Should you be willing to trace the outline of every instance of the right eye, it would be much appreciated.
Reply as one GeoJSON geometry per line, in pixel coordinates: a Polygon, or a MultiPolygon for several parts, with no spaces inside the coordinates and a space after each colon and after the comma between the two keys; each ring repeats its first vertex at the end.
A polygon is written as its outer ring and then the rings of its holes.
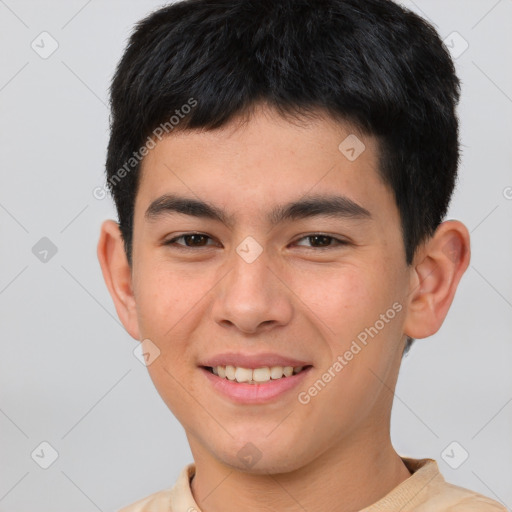
{"type": "Polygon", "coordinates": [[[180,248],[191,249],[195,247],[207,247],[209,246],[205,243],[208,239],[211,240],[213,239],[207,235],[200,233],[186,233],[181,235],[168,240],[169,241],[164,242],[164,245],[170,245],[179,246],[180,248]],[[186,243],[178,243],[177,240],[182,240],[186,243]]]}

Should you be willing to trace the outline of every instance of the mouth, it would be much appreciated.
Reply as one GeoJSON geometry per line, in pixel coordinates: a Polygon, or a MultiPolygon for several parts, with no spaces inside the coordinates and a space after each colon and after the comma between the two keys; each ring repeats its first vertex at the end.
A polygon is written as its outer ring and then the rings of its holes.
{"type": "Polygon", "coordinates": [[[290,399],[292,391],[300,386],[305,386],[305,380],[313,368],[312,364],[298,367],[286,366],[272,366],[253,368],[236,367],[228,365],[226,366],[200,366],[199,368],[206,380],[207,385],[216,395],[239,405],[264,405],[281,400],[292,403],[290,399]]]}
{"type": "Polygon", "coordinates": [[[229,365],[225,366],[202,366],[203,369],[220,378],[234,383],[256,385],[263,385],[270,382],[289,378],[298,374],[305,372],[310,369],[313,365],[297,366],[266,366],[253,369],[229,365]]]}

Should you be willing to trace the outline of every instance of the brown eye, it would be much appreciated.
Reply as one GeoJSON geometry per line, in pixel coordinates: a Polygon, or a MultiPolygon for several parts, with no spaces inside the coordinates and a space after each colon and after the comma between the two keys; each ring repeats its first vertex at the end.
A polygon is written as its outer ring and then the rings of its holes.
{"type": "Polygon", "coordinates": [[[195,234],[191,234],[193,235],[185,235],[183,236],[184,240],[189,241],[186,245],[191,246],[204,246],[206,241],[208,237],[204,235],[195,234]]]}
{"type": "Polygon", "coordinates": [[[332,245],[330,243],[333,239],[332,237],[321,235],[316,235],[308,237],[311,243],[314,245],[318,244],[323,247],[332,245]]]}
{"type": "Polygon", "coordinates": [[[335,237],[319,233],[315,234],[308,235],[300,239],[297,245],[314,248],[334,248],[335,246],[346,245],[349,243],[345,241],[335,238],[335,237]],[[303,240],[309,240],[310,246],[299,242],[303,240]]]}
{"type": "Polygon", "coordinates": [[[164,245],[173,245],[178,246],[183,248],[206,247],[213,244],[209,244],[206,242],[212,238],[200,233],[187,233],[171,239],[165,242],[164,245]],[[186,243],[178,243],[178,240],[182,240],[186,243]]]}

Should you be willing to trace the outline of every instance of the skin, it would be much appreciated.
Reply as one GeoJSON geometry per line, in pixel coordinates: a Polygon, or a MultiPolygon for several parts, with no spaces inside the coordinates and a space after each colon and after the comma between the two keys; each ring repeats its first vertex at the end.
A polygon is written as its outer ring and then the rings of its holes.
{"type": "Polygon", "coordinates": [[[355,132],[351,127],[321,116],[302,124],[293,123],[260,105],[246,124],[232,123],[215,131],[185,130],[162,139],[145,158],[134,210],[133,264],[128,264],[116,221],[104,221],[98,246],[99,262],[118,314],[129,335],[138,340],[151,339],[161,353],[147,368],[158,392],[185,429],[197,469],[190,488],[203,512],[281,510],[356,511],[373,504],[411,475],[390,441],[390,412],[406,335],[425,339],[439,330],[452,302],[459,280],[469,264],[469,232],[460,221],[446,220],[416,252],[413,265],[407,266],[398,210],[391,189],[382,182],[377,173],[378,140],[355,132]],[[214,390],[197,365],[205,358],[226,351],[251,353],[274,352],[309,361],[313,366],[302,386],[269,403],[260,405],[235,404],[214,390]],[[309,196],[337,193],[348,197],[371,212],[371,219],[315,217],[269,225],[265,216],[274,206],[309,196]],[[148,221],[144,215],[151,202],[168,192],[203,200],[224,209],[234,220],[230,228],[217,221],[173,213],[148,221]],[[308,390],[365,329],[373,325],[396,302],[403,307],[308,404],[299,403],[297,392],[308,390]],[[251,264],[240,257],[235,248],[249,235],[259,242],[264,252],[251,264]],[[349,161],[337,147],[350,134],[355,134],[367,147],[355,161],[349,161]],[[236,454],[250,441],[262,457],[250,468],[236,454]],[[187,232],[199,232],[210,237],[201,241],[180,239],[173,246],[162,243],[187,232]],[[340,246],[333,240],[322,243],[306,237],[317,232],[349,242],[340,246]]]}

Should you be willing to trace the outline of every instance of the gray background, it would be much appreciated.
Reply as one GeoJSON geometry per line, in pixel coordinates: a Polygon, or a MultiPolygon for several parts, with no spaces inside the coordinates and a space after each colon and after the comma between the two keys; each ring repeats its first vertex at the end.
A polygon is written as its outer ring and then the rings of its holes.
{"type": "MultiPolygon", "coordinates": [[[[1,187],[0,192],[0,308],[1,328],[0,395],[0,511],[111,511],[173,484],[181,468],[192,459],[183,430],[160,399],[144,367],[132,353],[137,344],[121,327],[102,278],[95,253],[101,220],[116,217],[109,197],[101,199],[105,153],[108,139],[107,87],[134,22],[162,4],[151,1],[46,1],[0,0],[0,31],[2,55],[0,70],[1,187]],[[38,34],[46,30],[60,46],[44,60],[39,53],[51,50],[52,39],[38,34]],[[51,450],[39,444],[46,440],[59,454],[48,470],[39,466],[51,461],[51,450]],[[58,250],[43,255],[49,241],[38,242],[46,236],[58,250]]],[[[472,261],[441,330],[429,339],[416,341],[400,372],[392,420],[392,440],[402,456],[435,458],[447,480],[485,494],[512,507],[512,264],[512,145],[510,141],[512,118],[512,0],[415,0],[403,4],[428,18],[451,45],[463,86],[460,114],[463,157],[460,180],[448,217],[463,220],[472,234],[472,261]],[[470,457],[455,470],[465,451],[470,457]]]]}

